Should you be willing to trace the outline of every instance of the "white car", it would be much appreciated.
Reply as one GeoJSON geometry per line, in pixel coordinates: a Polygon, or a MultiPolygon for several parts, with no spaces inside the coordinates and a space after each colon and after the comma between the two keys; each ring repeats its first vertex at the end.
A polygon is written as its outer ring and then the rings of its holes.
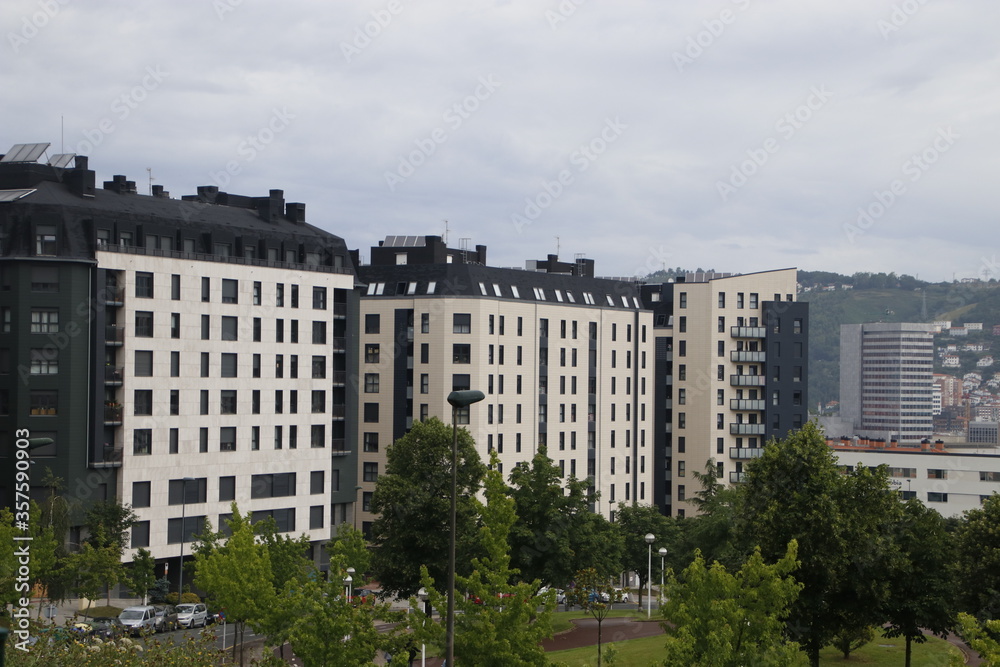
{"type": "Polygon", "coordinates": [[[131,634],[139,634],[143,632],[153,632],[157,631],[156,618],[156,609],[151,605],[129,607],[123,610],[118,617],[127,632],[131,634]]]}
{"type": "Polygon", "coordinates": [[[201,603],[186,603],[177,605],[176,609],[177,615],[177,621],[180,626],[186,628],[201,627],[205,627],[207,623],[207,609],[205,604],[201,603]]]}
{"type": "Polygon", "coordinates": [[[629,591],[627,589],[615,588],[614,593],[614,598],[616,602],[628,603],[630,599],[629,591]]]}

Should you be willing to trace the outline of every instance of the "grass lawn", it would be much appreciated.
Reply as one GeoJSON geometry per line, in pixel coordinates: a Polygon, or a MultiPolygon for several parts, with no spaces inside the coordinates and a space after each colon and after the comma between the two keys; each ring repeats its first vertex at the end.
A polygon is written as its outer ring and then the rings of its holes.
{"type": "Polygon", "coordinates": [[[92,618],[97,617],[118,617],[122,610],[120,607],[103,605],[94,605],[89,608],[89,610],[79,610],[76,615],[84,618],[88,617],[92,618]]]}
{"type": "MultiPolygon", "coordinates": [[[[821,652],[821,665],[883,665],[896,667],[902,664],[905,648],[905,640],[877,638],[863,648],[853,653],[849,661],[844,661],[838,651],[828,648],[821,652]]],[[[657,636],[615,643],[617,665],[644,666],[657,664],[664,656],[664,636],[657,636]]],[[[951,655],[959,655],[958,649],[938,638],[930,638],[926,644],[913,644],[912,667],[947,667],[951,655]]],[[[552,663],[569,667],[583,667],[596,664],[596,646],[548,653],[547,657],[552,663]]],[[[808,666],[808,661],[803,653],[799,666],[808,666]]]]}
{"type": "MultiPolygon", "coordinates": [[[[590,614],[578,609],[573,611],[565,612],[558,611],[554,613],[552,622],[553,632],[555,634],[569,630],[573,627],[572,619],[594,619],[590,614]]],[[[630,610],[622,610],[614,609],[608,612],[605,618],[616,617],[634,617],[640,619],[645,619],[645,612],[638,612],[634,609],[630,610]]],[[[656,618],[654,615],[654,623],[656,618]]]]}

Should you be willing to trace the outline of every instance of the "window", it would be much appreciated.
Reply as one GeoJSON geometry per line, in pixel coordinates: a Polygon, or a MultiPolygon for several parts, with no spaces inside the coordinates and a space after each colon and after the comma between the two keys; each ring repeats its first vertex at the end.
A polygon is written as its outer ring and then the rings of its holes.
{"type": "Polygon", "coordinates": [[[312,530],[325,528],[325,508],[322,504],[316,506],[310,506],[309,517],[309,529],[312,530]]]}
{"type": "Polygon", "coordinates": [[[237,390],[221,390],[220,397],[220,414],[237,414],[237,390]]]}
{"type": "Polygon", "coordinates": [[[180,353],[176,351],[171,351],[170,356],[170,377],[180,377],[179,367],[180,369],[180,353]]]}
{"type": "Polygon", "coordinates": [[[326,344],[327,338],[327,329],[325,321],[313,321],[312,326],[312,340],[313,344],[326,344]]]}
{"type": "MultiPolygon", "coordinates": [[[[58,392],[54,390],[32,390],[30,393],[30,414],[35,415],[47,415],[52,416],[58,414],[58,392]]],[[[9,393],[6,397],[6,402],[2,411],[3,414],[9,414],[9,393]]]]}
{"type": "Polygon", "coordinates": [[[210,355],[206,352],[202,352],[200,355],[200,377],[209,377],[210,355]]]}
{"type": "Polygon", "coordinates": [[[939,492],[928,492],[928,502],[948,502],[948,494],[939,492]]]}
{"type": "Polygon", "coordinates": [[[378,423],[379,419],[379,403],[365,403],[363,410],[363,421],[366,423],[378,423]]]}
{"type": "Polygon", "coordinates": [[[152,429],[135,429],[133,432],[133,455],[150,455],[152,446],[152,429]]]}
{"type": "Polygon", "coordinates": [[[57,267],[41,266],[32,267],[31,274],[31,291],[36,292],[58,292],[59,288],[59,276],[57,267]]]}
{"type": "Polygon", "coordinates": [[[220,427],[220,451],[236,451],[236,427],[220,427]]]}
{"type": "Polygon", "coordinates": [[[453,374],[453,391],[460,391],[469,390],[471,387],[471,376],[468,374],[453,374]]]}
{"type": "MultiPolygon", "coordinates": [[[[291,284],[291,308],[299,308],[299,286],[296,284],[291,284]]],[[[296,261],[293,258],[292,262],[296,261]]]]}
{"type": "Polygon", "coordinates": [[[222,279],[222,302],[228,304],[234,304],[238,303],[238,280],[232,279],[222,279]]]}
{"type": "Polygon", "coordinates": [[[325,489],[325,471],[320,470],[310,472],[310,494],[315,495],[324,493],[325,489]]]}
{"type": "Polygon", "coordinates": [[[380,351],[380,344],[372,344],[370,343],[365,345],[365,363],[379,363],[380,351]]]}
{"type": "Polygon", "coordinates": [[[292,343],[299,343],[299,320],[290,320],[290,339],[292,343]]]}
{"type": "Polygon", "coordinates": [[[57,249],[56,226],[40,225],[36,227],[36,255],[57,255],[57,249]]]}
{"type": "Polygon", "coordinates": [[[205,415],[209,413],[209,390],[200,390],[200,414],[205,415]]]}
{"type": "Polygon", "coordinates": [[[134,353],[134,375],[138,377],[151,377],[153,374],[153,352],[146,350],[136,350],[134,353]]]}
{"type": "Polygon", "coordinates": [[[379,452],[379,434],[376,432],[365,432],[363,435],[363,451],[370,453],[379,452]]]}
{"type": "Polygon", "coordinates": [[[210,278],[206,277],[202,277],[201,286],[201,302],[210,302],[210,278]]]}
{"type": "Polygon", "coordinates": [[[310,437],[310,444],[311,448],[324,448],[326,443],[325,430],[325,424],[315,424],[311,426],[310,437]]]}
{"type": "Polygon", "coordinates": [[[325,356],[313,356],[311,365],[312,371],[312,375],[313,379],[326,378],[326,360],[325,356]]]}
{"type": "Polygon", "coordinates": [[[210,337],[210,316],[204,313],[201,317],[201,340],[208,340],[210,337]]]}
{"type": "Polygon", "coordinates": [[[132,482],[132,507],[137,508],[145,508],[150,507],[150,490],[151,482],[147,481],[132,482]]]}
{"type": "MultiPolygon", "coordinates": [[[[31,324],[30,329],[31,333],[57,333],[59,330],[59,315],[58,310],[40,309],[33,309],[31,313],[31,324]]],[[[5,308],[4,331],[10,332],[10,310],[5,308]]]]}
{"type": "Polygon", "coordinates": [[[227,341],[234,341],[238,340],[238,318],[233,316],[222,316],[222,340],[227,341]]]}
{"type": "Polygon", "coordinates": [[[223,476],[219,478],[219,501],[230,501],[235,500],[236,494],[235,490],[236,484],[236,480],[235,476],[223,476]]]}
{"type": "Polygon", "coordinates": [[[680,387],[677,391],[677,401],[678,405],[686,405],[686,389],[680,387]]]}
{"type": "Polygon", "coordinates": [[[31,375],[54,375],[59,372],[59,351],[52,346],[43,348],[34,348],[29,352],[31,363],[30,371],[31,375]]]}
{"type": "Polygon", "coordinates": [[[326,287],[318,286],[314,286],[312,293],[312,303],[313,309],[326,310],[327,306],[327,291],[326,287]]]}
{"type": "Polygon", "coordinates": [[[284,284],[279,282],[276,286],[276,307],[284,307],[284,284]]]}
{"type": "Polygon", "coordinates": [[[467,334],[471,332],[471,314],[465,313],[455,313],[453,316],[453,333],[467,334]]]}
{"type": "Polygon", "coordinates": [[[233,378],[237,376],[237,365],[238,357],[236,353],[221,353],[221,377],[233,378]]]}
{"type": "Polygon", "coordinates": [[[180,338],[180,313],[171,313],[170,320],[170,337],[174,339],[180,338]]]}
{"type": "Polygon", "coordinates": [[[678,343],[678,356],[682,357],[686,356],[686,341],[681,339],[678,343]]]}
{"type": "Polygon", "coordinates": [[[150,311],[135,311],[135,337],[153,337],[153,313],[150,311]]]}
{"type": "Polygon", "coordinates": [[[251,499],[263,498],[288,497],[296,495],[296,472],[253,475],[251,479],[251,499]]]}
{"type": "MultiPolygon", "coordinates": [[[[315,414],[320,414],[326,411],[326,390],[312,390],[311,397],[311,411],[315,414]]],[[[378,387],[376,381],[376,392],[378,387]]]]}
{"type": "Polygon", "coordinates": [[[251,450],[256,451],[260,449],[260,426],[251,426],[251,450]]]}
{"type": "Polygon", "coordinates": [[[376,482],[378,477],[378,462],[363,462],[363,481],[368,482],[376,482]]]}
{"type": "Polygon", "coordinates": [[[453,363],[460,364],[467,364],[471,363],[471,344],[453,344],[453,363]]]}
{"type": "Polygon", "coordinates": [[[429,374],[424,373],[420,375],[420,394],[429,394],[429,374]]]}
{"type": "Polygon", "coordinates": [[[365,314],[365,334],[380,334],[380,314],[365,314]]]}
{"type": "Polygon", "coordinates": [[[684,501],[686,498],[686,494],[685,485],[678,485],[677,490],[677,497],[678,501],[684,501]]]}
{"type": "Polygon", "coordinates": [[[687,327],[686,316],[680,316],[679,318],[678,331],[681,333],[687,333],[687,327]]]}
{"type": "Polygon", "coordinates": [[[150,532],[150,521],[138,521],[131,526],[131,548],[143,548],[149,546],[150,532]]]}
{"type": "Polygon", "coordinates": [[[135,296],[138,298],[153,298],[153,274],[148,272],[137,272],[135,278],[135,296]]]}
{"type": "Polygon", "coordinates": [[[252,298],[252,305],[261,305],[262,295],[262,285],[260,281],[256,281],[253,283],[252,298]]]}
{"type": "Polygon", "coordinates": [[[749,293],[749,308],[754,309],[758,308],[759,300],[759,295],[756,293],[749,293]]]}
{"type": "Polygon", "coordinates": [[[147,416],[152,415],[152,390],[135,390],[133,399],[134,415],[147,416]]]}
{"type": "Polygon", "coordinates": [[[171,389],[169,397],[169,415],[179,415],[179,390],[171,389]]]}
{"type": "Polygon", "coordinates": [[[687,308],[687,292],[679,292],[678,298],[679,308],[687,308]]]}
{"type": "Polygon", "coordinates": [[[274,446],[273,444],[275,450],[281,450],[283,447],[283,429],[281,425],[276,425],[273,432],[274,436],[274,446]]]}
{"type": "Polygon", "coordinates": [[[686,428],[686,413],[682,412],[677,414],[677,419],[678,429],[682,429],[686,428]]]}

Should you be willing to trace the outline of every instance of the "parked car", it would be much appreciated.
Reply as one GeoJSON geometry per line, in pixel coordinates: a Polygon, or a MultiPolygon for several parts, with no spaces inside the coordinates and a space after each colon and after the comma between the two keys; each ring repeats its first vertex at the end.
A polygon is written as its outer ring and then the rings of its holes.
{"type": "Polygon", "coordinates": [[[125,628],[118,618],[112,617],[95,617],[88,620],[87,624],[90,628],[90,636],[106,640],[116,639],[125,634],[125,628]]]}
{"type": "Polygon", "coordinates": [[[158,631],[158,622],[156,609],[150,605],[144,606],[135,606],[124,609],[119,615],[118,619],[123,626],[126,632],[136,635],[145,631],[154,632],[158,631]]]}
{"type": "Polygon", "coordinates": [[[178,614],[175,607],[169,604],[163,604],[161,605],[154,605],[156,612],[156,632],[162,632],[173,631],[179,627],[179,623],[178,614]]]}
{"type": "Polygon", "coordinates": [[[176,606],[177,618],[178,625],[185,628],[196,627],[205,627],[207,624],[207,606],[203,603],[185,603],[176,606]]]}
{"type": "Polygon", "coordinates": [[[630,600],[630,595],[628,589],[616,588],[614,590],[614,601],[619,602],[628,603],[630,600]]]}

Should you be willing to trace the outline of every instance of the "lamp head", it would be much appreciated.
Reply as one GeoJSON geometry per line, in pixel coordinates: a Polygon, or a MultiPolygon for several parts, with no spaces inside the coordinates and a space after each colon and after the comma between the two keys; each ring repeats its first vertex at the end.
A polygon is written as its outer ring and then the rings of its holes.
{"type": "Polygon", "coordinates": [[[658,552],[661,557],[665,557],[667,555],[668,551],[665,547],[661,547],[658,552]]]}
{"type": "Polygon", "coordinates": [[[481,391],[477,390],[461,390],[459,391],[452,391],[447,398],[448,403],[454,407],[459,408],[463,408],[477,402],[481,401],[485,398],[485,394],[481,391]]]}
{"type": "Polygon", "coordinates": [[[655,535],[651,533],[646,533],[645,538],[646,543],[651,545],[655,540],[655,535]]]}

